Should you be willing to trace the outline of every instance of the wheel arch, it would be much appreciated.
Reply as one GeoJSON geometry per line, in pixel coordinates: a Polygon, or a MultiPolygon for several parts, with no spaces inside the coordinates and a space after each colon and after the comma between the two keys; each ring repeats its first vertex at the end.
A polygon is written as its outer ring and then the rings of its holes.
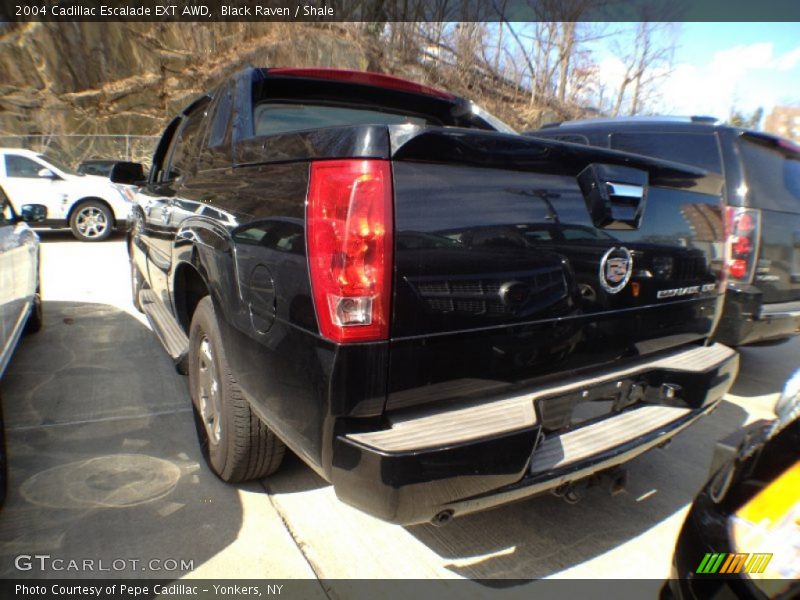
{"type": "Polygon", "coordinates": [[[83,204],[90,202],[96,202],[102,204],[109,210],[112,222],[111,224],[112,228],[116,228],[116,218],[114,210],[110,203],[102,197],[96,196],[86,196],[75,201],[70,208],[67,215],[66,220],[68,224],[71,224],[73,213],[83,204]]]}
{"type": "Polygon", "coordinates": [[[207,295],[212,295],[212,290],[206,276],[199,267],[191,262],[182,261],[175,266],[173,277],[172,293],[176,316],[179,324],[188,335],[192,317],[200,300],[207,295]]]}
{"type": "Polygon", "coordinates": [[[228,272],[231,268],[236,272],[234,245],[229,232],[223,227],[207,219],[188,218],[180,226],[175,236],[171,260],[172,265],[169,285],[176,316],[181,326],[188,333],[191,319],[199,299],[196,294],[200,292],[211,297],[220,318],[232,325],[234,318],[232,312],[233,302],[239,299],[238,280],[235,275],[232,281],[219,275],[228,272]]]}

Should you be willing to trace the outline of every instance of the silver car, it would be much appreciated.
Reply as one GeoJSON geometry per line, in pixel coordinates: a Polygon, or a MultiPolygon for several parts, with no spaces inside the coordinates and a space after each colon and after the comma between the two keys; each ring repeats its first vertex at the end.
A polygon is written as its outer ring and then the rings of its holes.
{"type": "MultiPolygon", "coordinates": [[[[42,310],[39,283],[39,237],[28,227],[27,222],[39,222],[45,219],[46,211],[43,205],[27,204],[22,206],[19,215],[15,212],[8,198],[0,186],[0,380],[3,375],[23,331],[32,332],[39,330],[42,324],[42,310]]],[[[6,461],[3,435],[2,408],[0,404],[0,505],[5,497],[6,477],[6,461]]]]}
{"type": "Polygon", "coordinates": [[[18,216],[0,187],[0,379],[9,362],[14,349],[23,331],[37,331],[41,326],[42,316],[39,289],[39,237],[28,227],[27,223],[42,220],[45,213],[43,206],[34,204],[23,205],[18,216]]]}

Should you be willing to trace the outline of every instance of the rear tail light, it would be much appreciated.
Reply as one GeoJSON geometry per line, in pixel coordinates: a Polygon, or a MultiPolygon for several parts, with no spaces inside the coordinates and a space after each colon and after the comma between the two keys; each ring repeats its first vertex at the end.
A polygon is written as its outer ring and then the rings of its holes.
{"type": "Polygon", "coordinates": [[[749,283],[752,279],[754,271],[760,232],[760,210],[735,207],[726,207],[726,228],[729,247],[727,265],[727,273],[731,281],[743,283],[749,283]]]}
{"type": "Polygon", "coordinates": [[[392,191],[390,163],[382,160],[332,160],[311,163],[307,211],[309,263],[313,296],[322,336],[337,342],[370,341],[388,339],[392,264],[392,191]]]}

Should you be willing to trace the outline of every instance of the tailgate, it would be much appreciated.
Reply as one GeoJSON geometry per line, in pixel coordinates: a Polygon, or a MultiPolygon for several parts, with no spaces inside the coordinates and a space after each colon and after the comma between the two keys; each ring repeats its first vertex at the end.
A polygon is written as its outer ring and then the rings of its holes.
{"type": "Polygon", "coordinates": [[[606,150],[520,137],[459,130],[428,130],[397,145],[393,154],[395,202],[395,271],[388,409],[465,396],[493,394],[619,359],[644,355],[706,338],[716,323],[724,243],[719,178],[691,168],[606,150]]]}

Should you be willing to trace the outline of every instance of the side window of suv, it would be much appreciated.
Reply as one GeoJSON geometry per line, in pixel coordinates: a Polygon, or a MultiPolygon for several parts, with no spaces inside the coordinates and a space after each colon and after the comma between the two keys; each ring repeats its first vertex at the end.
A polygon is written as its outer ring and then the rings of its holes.
{"type": "Polygon", "coordinates": [[[212,148],[218,147],[224,143],[229,136],[230,120],[233,107],[233,87],[230,83],[221,90],[214,109],[213,120],[210,127],[208,142],[208,146],[212,148]]]}
{"type": "Polygon", "coordinates": [[[209,109],[209,125],[206,140],[201,149],[198,161],[198,170],[216,169],[229,167],[232,161],[231,152],[231,127],[234,92],[234,85],[229,83],[218,91],[216,96],[209,109]]]}
{"type": "Polygon", "coordinates": [[[165,180],[173,180],[192,171],[199,152],[199,142],[202,137],[205,113],[208,103],[203,103],[185,117],[173,142],[169,160],[169,165],[166,172],[165,180]]]}
{"type": "Polygon", "coordinates": [[[696,166],[715,173],[722,173],[722,166],[720,152],[716,136],[712,133],[668,133],[654,131],[650,132],[624,133],[612,133],[611,138],[611,148],[662,159],[696,166]]]}
{"type": "Polygon", "coordinates": [[[738,140],[747,180],[748,193],[750,205],[755,208],[795,213],[800,212],[800,155],[780,146],[780,142],[757,136],[744,135],[738,140]]]}
{"type": "Polygon", "coordinates": [[[7,177],[24,178],[37,178],[39,172],[43,167],[37,162],[25,157],[17,155],[10,154],[5,156],[6,173],[7,177]]]}

